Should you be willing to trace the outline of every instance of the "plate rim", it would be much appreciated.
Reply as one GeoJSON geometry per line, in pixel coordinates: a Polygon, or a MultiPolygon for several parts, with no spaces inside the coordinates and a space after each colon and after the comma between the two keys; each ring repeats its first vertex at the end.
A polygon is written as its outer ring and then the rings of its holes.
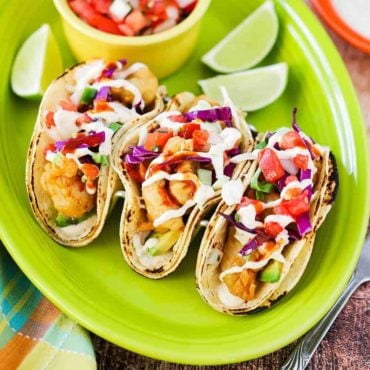
{"type": "MultiPolygon", "coordinates": [[[[122,338],[117,339],[115,333],[110,330],[110,335],[107,335],[107,329],[100,326],[94,326],[94,320],[88,321],[82,311],[80,314],[65,304],[63,298],[59,297],[55,290],[43,285],[36,268],[21,259],[13,245],[12,240],[12,235],[6,229],[3,222],[0,222],[0,236],[10,254],[16,262],[26,274],[38,289],[48,297],[56,306],[61,308],[66,313],[85,327],[98,335],[127,349],[141,354],[162,360],[186,364],[208,365],[219,364],[226,364],[255,358],[274,351],[288,344],[302,335],[314,325],[330,308],[345,286],[344,278],[348,279],[355,266],[355,263],[360,253],[362,242],[362,235],[365,235],[367,225],[368,215],[364,213],[361,228],[362,232],[358,235],[356,248],[354,248],[355,254],[350,269],[347,270],[347,276],[342,278],[342,282],[332,294],[329,302],[326,306],[327,309],[316,312],[313,319],[310,323],[300,327],[300,330],[286,334],[284,337],[274,340],[273,345],[269,345],[269,351],[263,350],[254,353],[253,357],[248,357],[240,351],[236,354],[231,354],[221,361],[217,359],[215,362],[211,357],[199,359],[195,353],[191,359],[179,358],[178,354],[167,353],[163,352],[160,354],[152,348],[143,348],[142,344],[138,342],[137,338],[134,340],[122,340],[122,338]]],[[[354,105],[348,110],[352,112],[351,117],[355,117],[358,124],[357,130],[364,133],[362,143],[366,154],[368,149],[366,143],[366,137],[365,130],[358,101],[356,97],[354,89],[344,65],[332,42],[319,23],[309,11],[306,5],[302,3],[294,3],[290,4],[285,0],[274,0],[281,6],[289,8],[301,19],[309,17],[311,26],[314,22],[315,33],[321,33],[320,41],[324,42],[325,46],[328,50],[324,55],[326,56],[329,52],[334,55],[335,63],[339,63],[339,67],[342,71],[341,76],[342,81],[340,85],[346,85],[348,88],[346,95],[354,105]]],[[[368,186],[367,191],[364,195],[365,204],[370,204],[370,190],[368,186]]],[[[366,173],[365,185],[370,183],[370,175],[368,171],[366,173]]],[[[369,154],[364,159],[364,166],[368,168],[369,162],[369,154]]],[[[3,179],[0,175],[0,189],[4,187],[3,183],[3,179]]],[[[4,199],[2,191],[1,198],[4,199]]],[[[316,42],[316,37],[312,38],[316,42]]],[[[354,130],[353,126],[350,127],[354,130]]]]}

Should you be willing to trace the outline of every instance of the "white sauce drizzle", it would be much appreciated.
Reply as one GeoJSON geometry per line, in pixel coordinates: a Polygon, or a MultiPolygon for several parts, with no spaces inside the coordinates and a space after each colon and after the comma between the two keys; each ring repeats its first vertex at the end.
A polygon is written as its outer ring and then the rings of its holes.
{"type": "Polygon", "coordinates": [[[236,205],[240,203],[243,196],[244,188],[241,180],[239,179],[235,179],[237,180],[231,180],[225,183],[222,187],[222,198],[225,203],[229,206],[236,205]]]}

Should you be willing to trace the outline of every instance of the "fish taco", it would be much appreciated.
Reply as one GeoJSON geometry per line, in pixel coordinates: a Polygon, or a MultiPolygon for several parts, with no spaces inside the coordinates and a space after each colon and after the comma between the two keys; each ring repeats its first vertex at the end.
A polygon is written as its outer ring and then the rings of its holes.
{"type": "Polygon", "coordinates": [[[335,159],[329,148],[317,144],[300,129],[294,118],[293,129],[283,128],[268,134],[258,142],[252,152],[236,156],[230,160],[235,163],[250,161],[254,164],[249,168],[246,167],[239,179],[226,183],[222,190],[222,201],[211,219],[203,237],[198,256],[196,271],[196,282],[198,290],[206,302],[219,311],[235,315],[244,314],[263,307],[268,307],[277,299],[292,289],[301,277],[310,258],[317,230],[324,220],[334,201],[338,183],[335,159]]]}
{"type": "Polygon", "coordinates": [[[221,199],[221,185],[238,175],[245,163],[237,165],[231,162],[231,158],[239,154],[252,150],[254,141],[242,114],[234,106],[224,90],[225,102],[221,105],[203,96],[198,97],[186,92],[176,95],[168,104],[166,110],[145,125],[124,135],[122,141],[117,144],[114,156],[114,165],[124,185],[126,196],[122,214],[120,232],[122,250],[125,258],[133,269],[144,276],[155,279],[163,277],[174,271],[186,254],[191,240],[195,233],[203,216],[221,199]]]}
{"type": "Polygon", "coordinates": [[[120,181],[110,165],[110,157],[115,138],[131,128],[144,123],[159,113],[163,108],[163,101],[157,79],[144,64],[136,63],[127,67],[126,61],[108,62],[101,60],[94,60],[77,65],[68,70],[51,84],[45,94],[41,103],[28,154],[26,170],[26,183],[30,201],[34,215],[45,231],[58,243],[73,247],[86,245],[99,235],[106,219],[112,194],[120,187],[120,181]]]}

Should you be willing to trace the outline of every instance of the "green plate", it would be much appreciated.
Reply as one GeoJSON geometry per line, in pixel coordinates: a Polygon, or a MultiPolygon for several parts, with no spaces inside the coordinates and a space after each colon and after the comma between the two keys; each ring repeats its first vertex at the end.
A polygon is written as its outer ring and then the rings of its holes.
{"type": "MultiPolygon", "coordinates": [[[[128,268],[121,255],[118,236],[119,208],[110,218],[101,236],[89,247],[78,249],[63,248],[51,241],[34,220],[28,202],[24,181],[24,171],[28,145],[37,112],[37,105],[16,98],[9,89],[9,74],[16,51],[27,36],[44,22],[50,22],[65,52],[65,62],[69,65],[73,61],[65,45],[59,20],[50,0],[33,0],[31,5],[25,6],[23,0],[0,1],[1,62],[0,99],[1,112],[0,129],[0,198],[1,202],[0,235],[8,250],[19,265],[39,289],[67,314],[95,333],[123,347],[151,357],[177,362],[199,364],[229,363],[258,357],[287,345],[310,329],[329,309],[343,289],[353,270],[359,255],[368,219],[369,201],[369,166],[365,132],[357,100],[344,65],[329,38],[302,1],[276,1],[281,28],[277,44],[263,65],[284,60],[290,65],[289,82],[285,93],[276,103],[248,117],[250,122],[260,129],[270,129],[290,124],[292,107],[299,107],[299,124],[320,143],[330,146],[337,157],[341,184],[336,204],[319,232],[313,255],[307,270],[297,287],[272,309],[246,317],[230,317],[214,311],[204,303],[195,289],[194,274],[197,246],[193,245],[188,256],[174,274],[161,281],[151,281],[136,274],[128,268]]],[[[171,93],[187,89],[197,91],[196,80],[213,75],[211,71],[199,62],[200,56],[258,5],[261,1],[214,0],[206,16],[198,48],[184,68],[165,81],[171,93]]]]}

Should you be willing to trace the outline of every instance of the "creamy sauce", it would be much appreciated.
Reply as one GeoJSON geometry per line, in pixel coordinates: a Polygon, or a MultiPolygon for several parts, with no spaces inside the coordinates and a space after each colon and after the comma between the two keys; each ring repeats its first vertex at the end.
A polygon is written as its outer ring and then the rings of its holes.
{"type": "Polygon", "coordinates": [[[164,171],[159,171],[152,176],[150,177],[142,183],[142,188],[151,185],[156,182],[165,179],[170,181],[173,180],[183,180],[184,178],[184,174],[180,173],[170,174],[164,171]]]}
{"type": "Polygon", "coordinates": [[[217,288],[217,294],[219,299],[224,306],[229,307],[236,307],[240,306],[244,304],[244,300],[241,299],[241,298],[230,293],[227,287],[223,282],[222,284],[218,285],[217,288]]]}
{"type": "Polygon", "coordinates": [[[332,4],[339,15],[349,27],[364,37],[370,40],[370,4],[369,0],[332,0],[332,4]]]}
{"type": "Polygon", "coordinates": [[[183,206],[177,209],[171,210],[169,210],[165,212],[160,216],[154,220],[153,225],[155,227],[157,227],[162,224],[174,218],[181,217],[185,214],[187,210],[194,206],[196,204],[195,200],[188,200],[183,206]]]}
{"type": "Polygon", "coordinates": [[[239,217],[239,221],[245,226],[250,229],[253,229],[258,228],[263,226],[263,223],[259,221],[256,221],[256,211],[255,207],[251,204],[244,207],[241,207],[235,214],[239,217]]]}
{"type": "Polygon", "coordinates": [[[236,205],[240,203],[243,196],[244,189],[241,179],[236,179],[238,180],[231,180],[225,183],[222,188],[222,198],[225,203],[229,206],[236,205]]]}
{"type": "MultiPolygon", "coordinates": [[[[140,233],[134,234],[133,239],[133,245],[135,249],[136,255],[142,265],[147,268],[155,269],[159,268],[168,264],[174,254],[170,251],[156,256],[151,256],[148,252],[148,247],[144,241],[149,232],[142,232],[140,233]]],[[[151,238],[154,239],[156,238],[151,238]]]]}

